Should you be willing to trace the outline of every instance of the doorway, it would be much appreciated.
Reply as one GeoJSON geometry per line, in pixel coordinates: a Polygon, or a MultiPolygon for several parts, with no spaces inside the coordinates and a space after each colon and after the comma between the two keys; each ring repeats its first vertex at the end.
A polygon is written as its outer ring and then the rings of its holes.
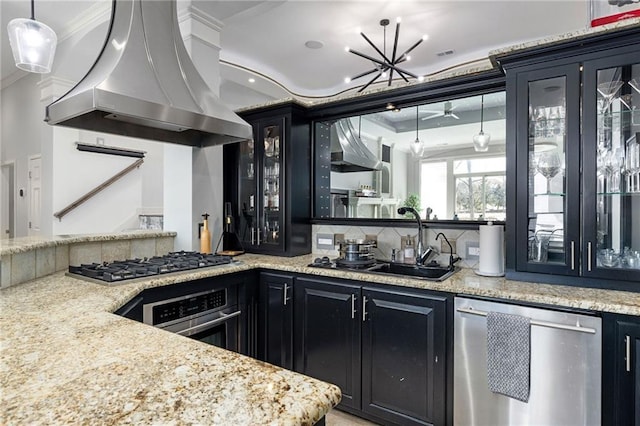
{"type": "Polygon", "coordinates": [[[0,195],[0,239],[14,238],[15,234],[15,164],[12,162],[8,162],[0,166],[1,172],[0,195]]]}
{"type": "Polygon", "coordinates": [[[39,235],[41,227],[41,213],[42,183],[41,179],[42,175],[42,166],[41,155],[29,157],[28,177],[29,199],[28,222],[28,235],[39,235]]]}

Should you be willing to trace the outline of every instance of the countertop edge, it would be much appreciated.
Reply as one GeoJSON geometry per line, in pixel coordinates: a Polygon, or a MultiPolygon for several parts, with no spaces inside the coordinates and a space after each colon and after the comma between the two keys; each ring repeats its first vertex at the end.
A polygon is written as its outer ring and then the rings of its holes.
{"type": "Polygon", "coordinates": [[[86,234],[60,235],[48,237],[19,237],[10,240],[10,244],[0,239],[0,256],[3,256],[26,252],[43,248],[54,247],[64,245],[91,242],[98,242],[124,240],[154,238],[175,237],[178,233],[171,231],[155,231],[137,230],[119,233],[105,234],[86,234]]]}

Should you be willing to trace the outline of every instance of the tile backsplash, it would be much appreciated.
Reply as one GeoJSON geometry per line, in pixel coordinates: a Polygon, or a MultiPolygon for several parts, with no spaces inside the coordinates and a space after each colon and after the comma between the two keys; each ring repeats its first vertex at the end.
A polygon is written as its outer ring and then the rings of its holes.
{"type": "Polygon", "coordinates": [[[67,243],[59,241],[53,245],[0,256],[0,289],[28,281],[56,272],[67,270],[70,264],[76,266],[85,263],[101,263],[107,261],[157,256],[173,251],[174,245],[174,236],[141,237],[137,238],[134,236],[127,239],[114,239],[102,241],[79,242],[67,243]]]}
{"type": "MultiPolygon", "coordinates": [[[[373,249],[376,258],[390,260],[392,249],[400,249],[402,237],[410,236],[417,239],[417,229],[404,227],[381,227],[338,225],[323,225],[313,225],[312,229],[313,239],[312,253],[321,256],[337,257],[339,253],[337,242],[334,250],[322,249],[317,248],[317,234],[344,234],[345,239],[364,239],[368,235],[375,235],[377,239],[377,247],[373,249]]],[[[423,241],[426,246],[433,246],[440,254],[433,259],[442,264],[447,264],[449,260],[449,254],[441,250],[441,240],[435,240],[436,235],[441,231],[454,246],[454,254],[462,258],[456,265],[465,268],[478,268],[478,256],[467,256],[467,247],[479,245],[479,230],[463,230],[428,228],[423,231],[423,241]]]]}

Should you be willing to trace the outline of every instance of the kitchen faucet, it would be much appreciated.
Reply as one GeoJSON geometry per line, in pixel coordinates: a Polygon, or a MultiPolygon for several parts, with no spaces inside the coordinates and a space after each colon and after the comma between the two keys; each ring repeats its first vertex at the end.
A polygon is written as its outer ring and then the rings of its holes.
{"type": "Polygon", "coordinates": [[[450,250],[449,264],[448,268],[450,269],[448,270],[453,270],[454,266],[454,263],[461,259],[459,258],[461,257],[456,257],[454,258],[452,246],[446,236],[441,232],[437,234],[435,239],[438,240],[438,239],[441,235],[448,245],[450,250]]]}
{"type": "Polygon", "coordinates": [[[414,208],[408,207],[400,207],[397,211],[399,215],[403,215],[409,213],[413,214],[417,221],[418,225],[418,242],[415,251],[416,265],[423,265],[429,257],[430,257],[434,254],[434,250],[432,247],[428,247],[425,251],[424,249],[422,231],[422,221],[418,212],[414,208]]]}

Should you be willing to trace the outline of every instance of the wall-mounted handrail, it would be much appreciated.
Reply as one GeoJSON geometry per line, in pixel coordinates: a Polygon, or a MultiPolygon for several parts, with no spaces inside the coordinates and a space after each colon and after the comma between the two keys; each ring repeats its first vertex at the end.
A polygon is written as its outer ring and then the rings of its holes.
{"type": "Polygon", "coordinates": [[[143,157],[136,161],[115,175],[96,187],[61,210],[52,215],[60,220],[67,214],[112,184],[136,168],[138,168],[144,161],[143,157]]]}

